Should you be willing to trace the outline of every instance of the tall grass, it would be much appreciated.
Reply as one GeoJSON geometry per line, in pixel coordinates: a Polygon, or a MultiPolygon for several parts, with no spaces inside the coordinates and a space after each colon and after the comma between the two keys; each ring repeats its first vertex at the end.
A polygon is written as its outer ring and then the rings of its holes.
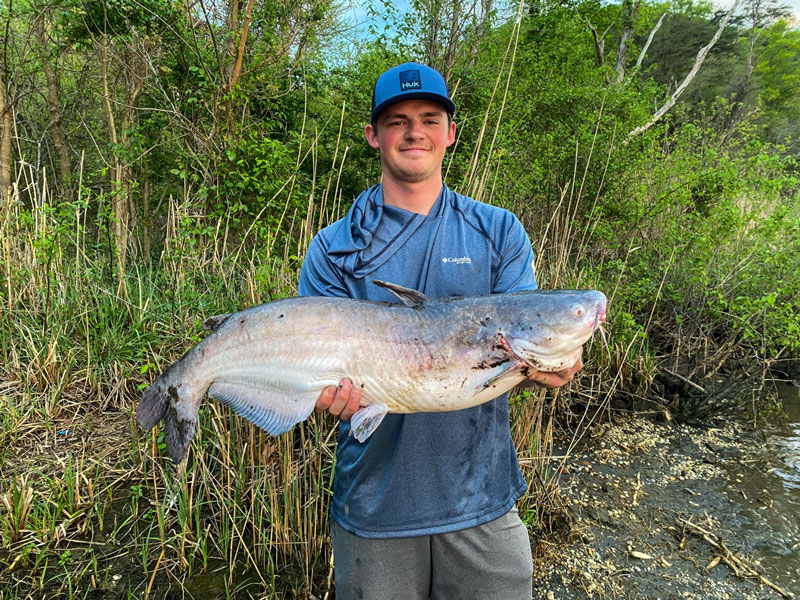
{"type": "MultiPolygon", "coordinates": [[[[328,507],[332,480],[337,423],[319,415],[278,438],[271,438],[218,404],[207,402],[201,412],[200,427],[186,463],[176,468],[162,453],[162,433],[143,434],[135,424],[133,409],[144,386],[202,336],[199,325],[206,316],[293,294],[299,262],[269,253],[274,246],[264,241],[247,252],[215,236],[200,241],[181,229],[183,202],[172,200],[162,255],[157,265],[135,265],[120,275],[106,253],[101,216],[88,213],[86,199],[59,205],[46,204],[41,197],[29,210],[15,200],[1,224],[4,243],[2,340],[3,418],[0,434],[0,489],[3,541],[0,557],[9,598],[30,594],[81,596],[88,590],[127,587],[135,596],[161,594],[172,586],[191,585],[195,578],[222,569],[218,583],[235,596],[243,585],[251,594],[277,598],[329,594],[332,564],[328,536],[328,507]],[[201,249],[228,247],[228,255],[201,249]]],[[[527,394],[513,405],[513,432],[532,491],[522,505],[527,520],[534,526],[549,477],[544,458],[552,432],[551,415],[542,412],[544,393],[527,394]]],[[[286,238],[308,240],[320,225],[319,214],[332,213],[324,203],[294,223],[286,238]]]]}
{"type": "MultiPolygon", "coordinates": [[[[283,211],[276,230],[254,221],[234,235],[223,219],[197,226],[191,195],[169,199],[162,249],[155,259],[134,261],[122,274],[110,249],[108,199],[85,191],[71,201],[55,201],[31,169],[21,166],[13,200],[0,217],[0,305],[0,598],[39,596],[83,597],[92,590],[127,591],[134,597],[161,597],[180,586],[199,598],[206,587],[234,596],[321,598],[332,596],[332,560],[328,532],[328,509],[334,465],[336,421],[317,415],[283,435],[272,439],[216,402],[206,402],[187,462],[177,467],[164,457],[162,434],[157,430],[145,434],[136,426],[133,410],[144,387],[202,337],[201,323],[206,317],[294,294],[300,259],[314,233],[340,215],[342,202],[338,181],[347,156],[346,147],[336,158],[337,169],[317,184],[324,192],[308,197],[305,211],[283,211]]],[[[592,344],[583,358],[588,366],[566,392],[525,391],[511,399],[511,429],[529,489],[518,505],[532,532],[549,526],[557,514],[559,461],[551,458],[556,423],[568,426],[563,456],[572,450],[583,430],[612,409],[611,397],[634,398],[649,406],[649,390],[658,370],[650,338],[666,328],[657,311],[681,256],[677,244],[656,273],[647,273],[652,289],[638,323],[626,312],[631,301],[620,299],[625,274],[637,267],[634,242],[610,271],[586,245],[598,218],[576,219],[578,211],[598,204],[585,196],[582,184],[588,170],[608,160],[590,156],[585,164],[575,164],[574,177],[536,237],[537,275],[542,287],[593,287],[605,290],[611,301],[610,345],[592,344]]],[[[471,184],[491,202],[487,172],[471,184]]],[[[286,207],[292,206],[293,182],[287,179],[280,192],[286,207]]],[[[711,355],[715,363],[735,337],[721,338],[711,355]]],[[[312,153],[298,153],[298,164],[312,153]]]]}
{"type": "MultiPolygon", "coordinates": [[[[237,242],[220,223],[199,233],[188,214],[193,198],[170,199],[163,249],[156,263],[133,262],[125,273],[118,272],[108,237],[109,218],[102,208],[107,199],[84,193],[70,202],[55,202],[32,171],[21,168],[15,196],[3,216],[2,314],[0,320],[3,419],[0,425],[0,490],[2,534],[3,597],[48,596],[83,597],[89,590],[128,590],[133,596],[163,596],[171,587],[211,585],[238,597],[243,594],[272,598],[326,596],[332,593],[332,561],[328,533],[328,510],[333,472],[337,423],[329,417],[315,416],[282,436],[271,438],[217,403],[203,405],[199,430],[186,462],[177,468],[164,456],[161,432],[141,433],[132,414],[142,389],[202,336],[200,324],[208,316],[294,294],[299,261],[315,231],[339,216],[341,200],[335,173],[330,174],[319,203],[309,201],[306,215],[283,215],[283,231],[252,237],[248,228],[237,242]],[[20,201],[21,195],[34,199],[28,208],[20,201]],[[297,244],[275,243],[278,235],[297,244]]],[[[551,474],[544,459],[552,434],[552,413],[543,411],[545,394],[538,391],[512,403],[513,433],[532,490],[522,503],[523,515],[533,528],[545,499],[552,495],[551,474]]],[[[291,184],[287,181],[285,202],[290,205],[291,184]]],[[[347,149],[337,164],[341,171],[347,149]]]]}

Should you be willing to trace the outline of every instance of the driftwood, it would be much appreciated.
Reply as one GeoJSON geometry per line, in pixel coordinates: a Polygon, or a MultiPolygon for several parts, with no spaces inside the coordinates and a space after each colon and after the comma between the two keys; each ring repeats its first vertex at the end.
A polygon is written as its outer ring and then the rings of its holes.
{"type": "MultiPolygon", "coordinates": [[[[661,371],[662,371],[680,380],[689,385],[703,394],[707,394],[708,393],[704,388],[685,377],[671,370],[664,367],[659,367],[661,371]]],[[[205,322],[203,326],[205,329],[205,322]]],[[[207,320],[213,319],[213,317],[207,320]]]]}
{"type": "Polygon", "coordinates": [[[750,577],[755,578],[785,598],[794,599],[795,595],[784,590],[776,584],[772,582],[754,568],[748,560],[731,551],[720,537],[691,521],[678,517],[677,522],[684,530],[702,538],[720,553],[708,566],[709,570],[719,562],[718,558],[732,569],[735,575],[739,577],[750,577]]]}

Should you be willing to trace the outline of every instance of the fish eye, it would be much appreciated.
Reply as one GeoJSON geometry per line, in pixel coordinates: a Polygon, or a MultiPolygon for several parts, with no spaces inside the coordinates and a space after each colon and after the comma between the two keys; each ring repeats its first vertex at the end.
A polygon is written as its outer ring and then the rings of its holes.
{"type": "Polygon", "coordinates": [[[576,305],[573,309],[574,313],[577,317],[581,317],[585,314],[583,309],[580,305],[576,305]]]}

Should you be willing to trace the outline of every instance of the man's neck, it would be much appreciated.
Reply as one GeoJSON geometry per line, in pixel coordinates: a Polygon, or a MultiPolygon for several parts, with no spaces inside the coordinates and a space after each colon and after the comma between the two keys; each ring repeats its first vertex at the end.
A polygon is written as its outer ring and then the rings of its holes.
{"type": "Polygon", "coordinates": [[[384,176],[382,183],[383,203],[427,216],[439,196],[443,184],[441,175],[424,181],[415,183],[400,182],[384,176]]]}

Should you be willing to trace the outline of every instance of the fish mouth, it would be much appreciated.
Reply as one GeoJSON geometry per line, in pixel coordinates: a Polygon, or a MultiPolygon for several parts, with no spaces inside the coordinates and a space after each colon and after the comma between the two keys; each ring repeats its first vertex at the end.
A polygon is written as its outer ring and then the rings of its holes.
{"type": "Polygon", "coordinates": [[[580,349],[582,344],[565,351],[561,350],[551,353],[544,353],[538,350],[534,351],[533,348],[525,348],[522,340],[515,340],[507,341],[502,332],[498,332],[498,340],[497,347],[507,353],[512,360],[518,363],[518,367],[542,371],[558,371],[572,366],[577,360],[580,355],[580,349]],[[513,348],[516,344],[517,349],[513,348]]]}
{"type": "Polygon", "coordinates": [[[579,330],[568,335],[553,334],[557,338],[562,338],[556,343],[539,343],[524,337],[507,339],[502,333],[498,331],[498,346],[520,363],[526,367],[540,371],[554,372],[572,367],[580,358],[584,344],[594,339],[594,333],[599,330],[603,343],[607,346],[603,324],[605,320],[605,309],[595,314],[595,319],[579,330]]]}

